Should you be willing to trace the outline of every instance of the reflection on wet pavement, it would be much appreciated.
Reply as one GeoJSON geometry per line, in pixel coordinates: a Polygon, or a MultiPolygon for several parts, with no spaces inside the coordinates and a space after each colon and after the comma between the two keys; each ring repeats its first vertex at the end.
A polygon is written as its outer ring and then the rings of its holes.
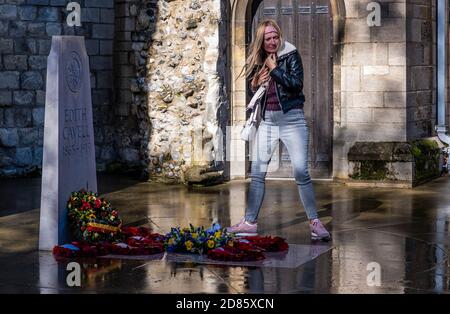
{"type": "Polygon", "coordinates": [[[203,264],[214,265],[250,267],[265,267],[288,268],[297,268],[303,264],[311,261],[332,248],[330,245],[302,245],[290,244],[289,250],[280,252],[265,252],[265,259],[256,261],[219,261],[208,258],[206,255],[169,253],[142,256],[109,255],[101,257],[107,259],[143,260],[162,260],[170,262],[203,264]]]}
{"type": "MultiPolygon", "coordinates": [[[[450,218],[450,178],[444,177],[414,189],[395,189],[348,187],[336,184],[315,184],[319,213],[333,235],[333,242],[322,251],[323,244],[310,242],[308,224],[294,182],[267,180],[265,199],[259,221],[260,233],[285,237],[298,254],[288,265],[272,264],[237,266],[210,264],[184,258],[163,258],[159,256],[145,260],[106,258],[76,260],[81,266],[81,287],[68,287],[67,282],[67,262],[57,262],[50,253],[37,251],[40,193],[40,179],[6,179],[0,181],[0,293],[277,293],[450,293],[450,269],[448,259],[450,248],[449,224],[450,218]],[[372,261],[379,264],[381,272],[381,286],[372,286],[368,280],[372,269],[367,267],[372,261]]],[[[208,226],[215,222],[225,226],[236,223],[241,217],[245,207],[248,181],[235,181],[212,187],[198,188],[142,182],[125,177],[103,175],[99,177],[100,194],[109,199],[129,226],[147,226],[160,233],[167,233],[171,226],[192,224],[208,226]]]]}

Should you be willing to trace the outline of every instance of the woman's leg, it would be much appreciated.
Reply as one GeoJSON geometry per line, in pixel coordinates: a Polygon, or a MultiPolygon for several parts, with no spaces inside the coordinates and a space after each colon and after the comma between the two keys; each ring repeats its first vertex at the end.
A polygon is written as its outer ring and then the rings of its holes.
{"type": "Polygon", "coordinates": [[[259,127],[252,147],[251,172],[251,181],[248,194],[247,203],[247,207],[245,213],[245,220],[252,223],[256,222],[263,200],[265,192],[265,179],[269,162],[274,150],[278,144],[279,136],[279,129],[273,119],[273,113],[270,111],[266,111],[266,118],[261,123],[259,127]]]}
{"type": "Polygon", "coordinates": [[[285,114],[284,114],[281,122],[280,123],[280,137],[287,149],[290,157],[295,179],[303,206],[309,220],[312,220],[318,218],[314,191],[308,168],[308,153],[309,131],[304,115],[303,110],[297,109],[292,109],[285,114]]]}

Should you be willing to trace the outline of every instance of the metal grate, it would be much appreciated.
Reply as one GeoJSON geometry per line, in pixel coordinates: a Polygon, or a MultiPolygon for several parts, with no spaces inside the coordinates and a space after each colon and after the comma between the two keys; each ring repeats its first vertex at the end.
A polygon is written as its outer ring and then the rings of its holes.
{"type": "Polygon", "coordinates": [[[293,15],[293,8],[291,7],[282,7],[281,10],[281,14],[284,15],[293,15]]]}
{"type": "Polygon", "coordinates": [[[328,6],[316,6],[316,13],[319,14],[327,14],[328,12],[328,6]]]}
{"type": "Polygon", "coordinates": [[[264,8],[263,11],[264,16],[268,16],[268,15],[272,16],[276,15],[276,8],[274,7],[270,7],[268,8],[264,8]]]}
{"type": "Polygon", "coordinates": [[[311,7],[309,6],[299,6],[298,9],[299,14],[311,14],[311,7]]]}

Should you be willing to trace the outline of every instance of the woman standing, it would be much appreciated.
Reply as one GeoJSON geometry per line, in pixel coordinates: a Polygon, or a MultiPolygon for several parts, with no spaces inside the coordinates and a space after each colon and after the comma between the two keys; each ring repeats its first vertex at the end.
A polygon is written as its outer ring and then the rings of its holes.
{"type": "Polygon", "coordinates": [[[305,99],[303,92],[303,68],[300,55],[295,46],[283,40],[280,28],[274,20],[265,20],[258,25],[254,42],[250,46],[249,56],[246,62],[246,70],[245,75],[251,82],[251,89],[254,93],[263,83],[269,82],[266,93],[262,100],[261,122],[256,135],[252,157],[251,180],[245,216],[239,223],[226,230],[239,235],[253,235],[257,233],[257,219],[263,201],[265,190],[265,178],[269,162],[279,139],[284,143],[290,156],[296,182],[302,203],[308,216],[312,239],[328,241],[332,238],[329,233],[318,218],[313,187],[308,169],[308,144],[309,130],[304,115],[303,106],[305,99]]]}

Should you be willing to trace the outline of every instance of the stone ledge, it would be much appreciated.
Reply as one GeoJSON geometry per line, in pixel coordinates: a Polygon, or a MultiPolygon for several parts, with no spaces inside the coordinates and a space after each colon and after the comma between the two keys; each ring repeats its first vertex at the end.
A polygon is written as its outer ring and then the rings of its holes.
{"type": "Polygon", "coordinates": [[[356,142],[350,149],[348,154],[349,168],[349,183],[357,183],[357,184],[374,182],[378,183],[382,182],[402,186],[406,184],[413,187],[438,177],[440,176],[442,167],[442,143],[435,137],[421,139],[408,142],[356,142]]]}
{"type": "Polygon", "coordinates": [[[412,183],[409,181],[390,181],[392,182],[384,181],[363,180],[343,179],[334,179],[335,182],[344,185],[351,187],[365,187],[388,188],[397,188],[402,189],[407,188],[409,189],[414,187],[412,183]]]}
{"type": "Polygon", "coordinates": [[[348,161],[365,161],[369,160],[390,161],[408,162],[413,161],[413,157],[410,152],[411,144],[406,142],[356,142],[350,149],[348,155],[348,161]]]}
{"type": "Polygon", "coordinates": [[[205,166],[193,166],[185,172],[185,178],[186,182],[190,185],[196,185],[207,186],[220,184],[225,182],[223,175],[223,171],[210,171],[213,170],[205,166]]]}

